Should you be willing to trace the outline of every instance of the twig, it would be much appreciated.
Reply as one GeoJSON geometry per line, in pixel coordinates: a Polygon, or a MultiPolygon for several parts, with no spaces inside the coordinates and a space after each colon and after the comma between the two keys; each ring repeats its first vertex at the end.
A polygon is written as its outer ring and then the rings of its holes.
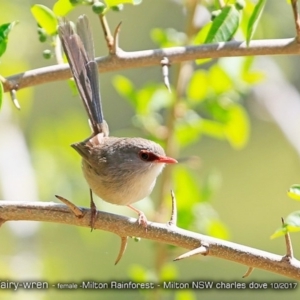
{"type": "Polygon", "coordinates": [[[171,217],[169,222],[167,223],[172,226],[176,226],[177,224],[177,208],[175,195],[173,191],[174,190],[171,190],[172,206],[171,217]]]}
{"type": "Polygon", "coordinates": [[[107,44],[108,50],[109,48],[109,53],[113,53],[114,43],[114,39],[112,35],[106,18],[105,15],[101,14],[98,14],[99,18],[104,35],[107,44]]]}
{"type": "Polygon", "coordinates": [[[296,30],[297,42],[300,43],[300,19],[298,11],[298,0],[291,0],[291,2],[293,13],[295,25],[296,30]]]}
{"type": "MultiPolygon", "coordinates": [[[[116,55],[97,58],[98,67],[102,73],[106,72],[153,66],[157,65],[163,57],[167,56],[171,60],[173,65],[180,62],[193,60],[203,58],[212,58],[242,56],[269,55],[296,55],[300,54],[300,46],[294,38],[290,39],[262,40],[253,40],[248,48],[245,42],[234,41],[212,44],[196,46],[178,47],[130,52],[125,52],[120,49],[116,55]]],[[[18,74],[7,77],[3,83],[5,93],[13,87],[16,86],[20,89],[46,83],[69,79],[71,75],[68,64],[57,65],[31,70],[18,74]]]]}
{"type": "MultiPolygon", "coordinates": [[[[209,245],[209,256],[217,257],[242,264],[251,267],[261,269],[282,275],[296,280],[300,280],[300,261],[293,259],[285,260],[282,256],[256,249],[211,237],[163,224],[152,222],[148,224],[148,232],[145,232],[144,228],[138,225],[136,218],[130,218],[100,211],[98,211],[95,229],[100,229],[114,233],[121,237],[128,236],[138,236],[142,238],[169,244],[188,249],[195,249],[200,245],[209,245]]],[[[60,204],[40,202],[32,202],[0,201],[0,219],[7,221],[13,221],[22,220],[48,222],[65,224],[90,228],[90,209],[84,208],[80,208],[84,214],[84,218],[78,218],[70,210],[67,206],[60,204]]]]}
{"type": "MultiPolygon", "coordinates": [[[[288,231],[285,235],[286,251],[286,256],[288,259],[293,258],[294,258],[293,252],[293,248],[289,232],[288,231]]],[[[284,220],[282,217],[282,225],[284,225],[284,220]]]]}
{"type": "Polygon", "coordinates": [[[171,91],[169,79],[169,69],[170,65],[169,60],[167,57],[164,57],[161,61],[162,70],[163,80],[165,85],[170,93],[171,93],[171,91]]]}

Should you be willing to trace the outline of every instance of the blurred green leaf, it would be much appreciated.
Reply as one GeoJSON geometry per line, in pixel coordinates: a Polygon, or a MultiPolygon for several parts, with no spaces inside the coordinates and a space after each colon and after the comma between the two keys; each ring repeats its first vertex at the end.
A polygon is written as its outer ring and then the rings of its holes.
{"type": "Polygon", "coordinates": [[[113,78],[113,85],[119,94],[128,100],[132,104],[135,109],[137,105],[137,100],[136,93],[135,89],[132,83],[129,79],[124,76],[120,75],[118,75],[113,78]]]}
{"type": "Polygon", "coordinates": [[[118,6],[116,5],[125,4],[130,4],[137,5],[141,3],[143,1],[141,0],[105,0],[106,5],[109,7],[118,6]]]}
{"type": "Polygon", "coordinates": [[[224,139],[225,137],[222,123],[210,120],[203,119],[202,122],[202,133],[215,138],[220,139],[224,139]]]}
{"type": "Polygon", "coordinates": [[[256,3],[255,3],[251,1],[247,1],[246,5],[243,10],[242,15],[241,21],[239,27],[239,32],[241,32],[246,39],[248,29],[248,25],[249,21],[254,9],[256,3]]]}
{"type": "Polygon", "coordinates": [[[166,264],[162,266],[160,274],[160,281],[172,281],[178,278],[178,272],[177,268],[174,264],[168,263],[166,263],[166,264]]]}
{"type": "Polygon", "coordinates": [[[78,90],[76,84],[73,78],[71,78],[67,80],[67,82],[71,90],[73,96],[76,95],[80,94],[78,92],[78,90]]]}
{"type": "Polygon", "coordinates": [[[297,227],[299,229],[296,231],[300,230],[300,211],[296,211],[288,215],[284,222],[286,224],[289,226],[291,226],[295,228],[297,227]]]}
{"type": "Polygon", "coordinates": [[[176,291],[174,300],[196,300],[197,298],[195,293],[189,290],[179,290],[177,291],[176,291]]]}
{"type": "Polygon", "coordinates": [[[201,190],[199,180],[194,176],[192,174],[186,167],[178,165],[175,166],[173,174],[174,178],[175,193],[177,201],[178,214],[178,218],[179,226],[183,228],[189,228],[194,221],[192,207],[197,203],[201,201],[201,190]]]}
{"type": "Polygon", "coordinates": [[[296,200],[300,201],[300,184],[295,184],[291,186],[288,191],[288,196],[293,199],[296,200]]]}
{"type": "MultiPolygon", "coordinates": [[[[193,41],[193,44],[196,45],[204,44],[206,38],[211,27],[212,23],[213,22],[209,22],[204,27],[203,26],[197,34],[193,41]]],[[[206,63],[212,60],[211,58],[206,58],[202,59],[198,59],[196,60],[196,64],[199,65],[206,63]]]]}
{"type": "Polygon", "coordinates": [[[234,105],[231,105],[228,111],[228,120],[224,127],[224,131],[227,138],[230,143],[233,147],[237,149],[242,149],[240,148],[244,147],[248,140],[249,135],[250,127],[248,116],[244,108],[241,106],[237,104],[232,104],[234,105]]]}
{"type": "Polygon", "coordinates": [[[229,233],[226,227],[221,221],[217,212],[210,203],[206,202],[200,202],[202,203],[197,203],[193,208],[193,214],[195,222],[196,229],[201,232],[204,232],[209,235],[220,238],[224,239],[228,239],[229,237],[229,233]]]}
{"type": "Polygon", "coordinates": [[[187,94],[188,98],[194,102],[199,102],[203,101],[207,94],[208,90],[208,76],[206,71],[204,70],[199,70],[194,72],[190,80],[189,84],[187,88],[187,94]]]}
{"type": "Polygon", "coordinates": [[[1,25],[0,28],[0,57],[5,53],[7,45],[8,40],[8,36],[13,27],[17,24],[16,20],[15,22],[7,23],[1,25]]]}
{"type": "Polygon", "coordinates": [[[257,27],[258,23],[260,19],[266,3],[266,0],[259,0],[256,5],[251,16],[249,20],[246,39],[247,45],[248,47],[257,27]]]}
{"type": "Polygon", "coordinates": [[[208,34],[211,28],[212,24],[212,22],[208,22],[210,23],[205,24],[199,31],[195,37],[193,41],[193,44],[196,45],[204,44],[208,34]]]}
{"type": "Polygon", "coordinates": [[[229,232],[227,228],[223,222],[218,219],[212,219],[209,223],[206,231],[209,236],[212,236],[220,239],[227,240],[229,239],[229,232]]]}
{"type": "Polygon", "coordinates": [[[236,9],[234,5],[228,5],[223,8],[221,13],[213,20],[212,24],[205,41],[206,44],[211,43],[215,43],[219,42],[228,41],[233,37],[239,26],[240,18],[240,14],[238,10],[236,9]]]}
{"type": "Polygon", "coordinates": [[[54,4],[53,9],[54,14],[61,17],[65,16],[74,9],[74,5],[71,4],[70,0],[59,0],[54,4]]]}
{"type": "Polygon", "coordinates": [[[234,87],[233,83],[231,79],[225,71],[218,64],[214,64],[210,69],[208,75],[209,73],[209,82],[211,86],[216,94],[221,94],[228,91],[232,90],[234,87]]]}
{"type": "Polygon", "coordinates": [[[44,5],[36,4],[31,7],[31,11],[35,19],[40,26],[50,35],[54,35],[57,31],[58,22],[56,17],[53,11],[44,5]]]}
{"type": "Polygon", "coordinates": [[[161,29],[163,28],[153,28],[151,31],[151,37],[153,41],[161,47],[167,48],[168,47],[180,46],[185,44],[186,42],[186,34],[178,31],[173,28],[161,29]]]}
{"type": "Polygon", "coordinates": [[[190,110],[186,113],[186,114],[184,118],[177,122],[176,126],[175,135],[177,140],[179,144],[182,148],[195,142],[200,139],[200,138],[202,134],[202,118],[199,117],[194,111],[190,110]]]}
{"type": "Polygon", "coordinates": [[[207,201],[211,199],[212,197],[220,187],[221,185],[221,177],[220,173],[216,170],[210,170],[210,171],[204,179],[203,178],[202,185],[202,199],[203,201],[207,201]]]}
{"type": "Polygon", "coordinates": [[[296,211],[287,216],[287,217],[284,221],[284,223],[281,228],[277,229],[271,236],[271,239],[279,237],[284,235],[289,232],[296,232],[300,231],[300,211],[296,211]]]}
{"type": "Polygon", "coordinates": [[[150,97],[149,108],[151,112],[156,112],[164,108],[166,108],[170,106],[173,100],[173,95],[168,91],[164,85],[160,84],[149,84],[143,89],[149,89],[150,95],[149,94],[150,97]]]}
{"type": "Polygon", "coordinates": [[[247,83],[252,85],[261,81],[265,78],[264,72],[263,74],[262,71],[251,71],[252,63],[253,65],[254,57],[252,56],[250,57],[246,57],[244,60],[244,61],[241,73],[241,78],[247,83]]]}
{"type": "Polygon", "coordinates": [[[149,281],[149,279],[147,275],[147,270],[143,267],[142,266],[137,264],[133,264],[129,269],[129,275],[132,279],[133,281],[140,282],[145,282],[149,281]]]}
{"type": "Polygon", "coordinates": [[[2,82],[0,80],[0,109],[1,109],[3,98],[4,91],[2,82]]]}

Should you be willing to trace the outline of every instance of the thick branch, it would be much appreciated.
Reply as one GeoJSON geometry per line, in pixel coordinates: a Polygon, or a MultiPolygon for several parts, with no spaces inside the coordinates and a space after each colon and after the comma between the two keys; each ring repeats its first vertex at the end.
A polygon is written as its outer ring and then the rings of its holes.
{"type": "MultiPolygon", "coordinates": [[[[147,233],[143,227],[138,225],[136,219],[99,211],[97,217],[94,228],[111,232],[121,236],[138,236],[147,239],[170,244],[188,249],[193,249],[198,248],[203,244],[208,250],[208,255],[217,257],[243,264],[249,267],[258,268],[285,276],[296,280],[300,280],[300,262],[295,259],[288,259],[284,256],[277,255],[256,249],[221,240],[181,229],[175,226],[171,226],[166,224],[154,223],[148,222],[147,233]]],[[[78,218],[64,205],[60,204],[39,202],[28,202],[0,201],[0,218],[1,222],[8,221],[27,220],[59,223],[90,228],[90,210],[85,208],[81,208],[85,217],[78,218]]]]}
{"type": "MultiPolygon", "coordinates": [[[[261,40],[251,41],[248,48],[245,42],[234,41],[203,45],[197,46],[179,47],[130,52],[126,52],[119,49],[116,54],[96,59],[101,72],[117,71],[132,68],[138,68],[159,65],[163,57],[167,57],[171,64],[203,58],[213,58],[241,56],[276,55],[283,55],[300,54],[300,46],[293,37],[292,39],[261,40]]],[[[49,82],[64,80],[71,76],[68,65],[57,65],[36,69],[8,77],[3,83],[6,92],[12,89],[19,89],[49,82]]]]}

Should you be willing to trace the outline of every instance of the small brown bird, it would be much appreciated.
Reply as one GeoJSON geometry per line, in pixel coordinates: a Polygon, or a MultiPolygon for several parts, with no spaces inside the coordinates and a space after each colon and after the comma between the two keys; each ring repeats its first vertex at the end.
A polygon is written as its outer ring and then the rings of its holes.
{"type": "MultiPolygon", "coordinates": [[[[155,185],[157,176],[160,174],[165,164],[169,164],[178,163],[175,159],[167,157],[162,147],[154,142],[143,138],[115,137],[108,137],[109,133],[108,126],[103,117],[99,88],[98,71],[97,65],[95,61],[94,48],[90,27],[87,17],[83,15],[79,17],[77,24],[77,33],[74,32],[69,22],[65,21],[61,22],[59,26],[59,35],[71,69],[73,76],[87,112],[93,132],[91,137],[79,143],[75,143],[71,145],[82,157],[82,168],[85,178],[91,189],[97,196],[110,203],[120,205],[126,205],[138,213],[139,217],[139,223],[147,228],[147,220],[144,213],[131,206],[131,204],[143,199],[151,193],[155,185]]],[[[91,217],[91,227],[93,228],[96,216],[96,209],[91,217]]],[[[95,207],[91,198],[91,208],[95,207]]]]}

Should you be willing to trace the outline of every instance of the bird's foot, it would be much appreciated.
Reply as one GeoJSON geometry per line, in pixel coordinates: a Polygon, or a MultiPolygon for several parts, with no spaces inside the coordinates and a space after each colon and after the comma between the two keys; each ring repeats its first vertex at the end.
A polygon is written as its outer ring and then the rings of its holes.
{"type": "Polygon", "coordinates": [[[93,200],[92,192],[90,189],[90,204],[91,212],[90,223],[91,233],[94,229],[94,227],[97,217],[97,208],[93,200]]]}
{"type": "Polygon", "coordinates": [[[138,221],[139,225],[141,225],[147,230],[148,221],[145,215],[142,211],[139,211],[138,215],[139,215],[138,221]]]}
{"type": "Polygon", "coordinates": [[[139,216],[138,221],[139,225],[142,225],[145,229],[147,232],[147,227],[148,223],[147,219],[144,213],[141,211],[137,209],[130,205],[126,205],[130,208],[135,211],[138,215],[139,216]]]}

